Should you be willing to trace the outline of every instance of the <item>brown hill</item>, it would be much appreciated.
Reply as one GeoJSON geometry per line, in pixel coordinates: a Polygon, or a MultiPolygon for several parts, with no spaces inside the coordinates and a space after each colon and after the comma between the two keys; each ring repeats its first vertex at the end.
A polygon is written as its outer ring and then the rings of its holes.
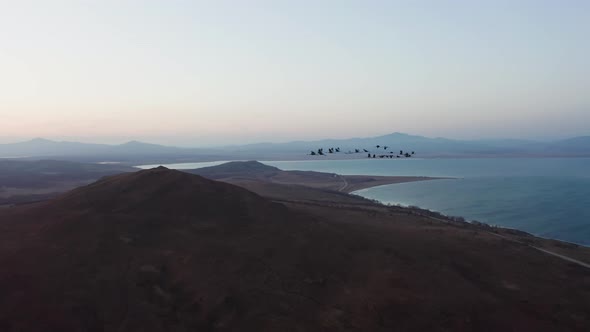
{"type": "Polygon", "coordinates": [[[590,304],[590,273],[583,268],[469,228],[438,224],[422,218],[404,215],[404,210],[375,206],[358,207],[285,204],[275,204],[244,189],[180,172],[160,168],[107,178],[71,192],[55,200],[31,206],[0,210],[0,331],[426,331],[498,331],[521,330],[550,331],[584,331],[590,321],[587,309],[590,304]]]}
{"type": "Polygon", "coordinates": [[[56,206],[62,206],[67,209],[86,210],[99,213],[107,213],[127,214],[138,216],[183,216],[222,217],[226,219],[232,219],[237,216],[244,217],[261,217],[265,215],[259,213],[261,209],[267,208],[270,204],[258,196],[246,190],[234,186],[162,167],[128,174],[122,174],[110,177],[84,187],[71,191],[52,204],[56,206]]]}
{"type": "Polygon", "coordinates": [[[219,179],[236,177],[259,178],[265,178],[275,176],[285,171],[283,171],[278,168],[261,163],[257,161],[234,161],[214,166],[201,168],[197,169],[189,170],[187,172],[200,175],[208,178],[219,179]]]}

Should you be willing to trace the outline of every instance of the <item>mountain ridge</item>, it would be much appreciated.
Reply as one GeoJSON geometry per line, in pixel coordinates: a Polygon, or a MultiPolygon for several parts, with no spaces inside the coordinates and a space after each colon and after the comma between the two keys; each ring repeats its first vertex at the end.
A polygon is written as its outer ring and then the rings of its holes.
{"type": "Polygon", "coordinates": [[[433,138],[396,132],[390,134],[371,137],[340,139],[327,139],[307,141],[295,141],[283,143],[260,143],[228,146],[216,148],[183,148],[142,142],[133,140],[125,143],[116,145],[72,142],[68,141],[54,141],[40,138],[18,143],[0,144],[0,157],[53,157],[68,158],[79,157],[97,161],[110,159],[119,160],[188,160],[197,158],[211,160],[235,159],[294,158],[301,157],[318,148],[340,147],[342,152],[354,151],[356,149],[366,149],[373,151],[376,145],[388,145],[393,150],[415,150],[421,157],[456,157],[505,156],[510,157],[519,156],[542,156],[569,157],[590,156],[590,136],[581,136],[547,142],[528,140],[510,139],[460,140],[437,137],[433,138]]]}

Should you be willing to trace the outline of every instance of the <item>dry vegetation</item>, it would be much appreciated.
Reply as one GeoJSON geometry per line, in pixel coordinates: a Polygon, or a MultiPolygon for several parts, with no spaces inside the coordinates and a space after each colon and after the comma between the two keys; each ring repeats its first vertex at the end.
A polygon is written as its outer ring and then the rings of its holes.
{"type": "Polygon", "coordinates": [[[241,188],[176,171],[158,169],[113,177],[74,191],[55,200],[34,205],[0,210],[0,331],[65,331],[354,331],[585,331],[590,321],[590,270],[539,252],[522,244],[500,238],[479,227],[459,222],[438,221],[403,208],[384,206],[337,192],[297,187],[300,196],[290,199],[284,185],[248,180],[249,188],[274,199],[276,203],[241,188]]]}

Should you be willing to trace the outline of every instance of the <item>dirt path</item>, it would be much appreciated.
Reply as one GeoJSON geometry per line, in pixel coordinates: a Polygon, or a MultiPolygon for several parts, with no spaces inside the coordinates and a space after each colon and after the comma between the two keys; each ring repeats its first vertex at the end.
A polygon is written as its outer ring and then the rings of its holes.
{"type": "Polygon", "coordinates": [[[337,176],[342,180],[343,184],[338,190],[339,192],[343,192],[348,186],[348,182],[345,178],[340,175],[337,176]]]}
{"type": "Polygon", "coordinates": [[[590,268],[590,264],[580,261],[564,255],[538,247],[529,244],[521,241],[517,240],[498,234],[492,232],[488,232],[488,233],[499,237],[512,242],[528,246],[529,247],[542,252],[553,256],[569,262],[577,264],[586,268],[590,268]]]}
{"type": "MultiPolygon", "coordinates": [[[[529,244],[518,240],[514,239],[492,232],[487,231],[487,233],[501,238],[505,240],[524,245],[539,251],[553,256],[572,263],[577,264],[583,267],[590,269],[590,264],[586,263],[564,255],[538,247],[529,244]]],[[[449,221],[442,219],[428,216],[424,216],[430,219],[446,223],[449,223],[449,221]]]]}
{"type": "Polygon", "coordinates": [[[537,247],[528,245],[530,246],[530,247],[545,253],[562,259],[571,262],[590,269],[590,264],[585,263],[581,261],[563,255],[537,247]]]}

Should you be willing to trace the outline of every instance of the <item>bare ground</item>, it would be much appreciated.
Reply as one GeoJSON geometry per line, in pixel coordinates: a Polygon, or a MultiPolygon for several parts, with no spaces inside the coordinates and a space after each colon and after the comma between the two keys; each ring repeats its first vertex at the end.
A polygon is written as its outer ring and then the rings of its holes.
{"type": "Polygon", "coordinates": [[[96,330],[111,331],[511,331],[585,331],[590,323],[590,270],[493,234],[482,226],[434,219],[409,209],[381,205],[337,191],[249,180],[238,183],[270,201],[239,188],[173,171],[158,170],[134,175],[124,175],[82,188],[51,202],[3,210],[0,215],[0,326],[4,331],[35,331],[43,328],[64,331],[96,330]]]}

